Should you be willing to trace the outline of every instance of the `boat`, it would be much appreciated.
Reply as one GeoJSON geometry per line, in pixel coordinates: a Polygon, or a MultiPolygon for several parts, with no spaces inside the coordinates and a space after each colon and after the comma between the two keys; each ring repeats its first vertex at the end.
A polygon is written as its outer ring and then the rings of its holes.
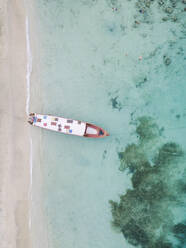
{"type": "Polygon", "coordinates": [[[94,138],[102,138],[109,135],[105,130],[100,127],[96,126],[96,125],[81,121],[77,120],[74,120],[56,116],[33,113],[30,113],[28,119],[28,123],[34,126],[35,126],[50,130],[66,134],[69,134],[79,136],[94,138]]]}

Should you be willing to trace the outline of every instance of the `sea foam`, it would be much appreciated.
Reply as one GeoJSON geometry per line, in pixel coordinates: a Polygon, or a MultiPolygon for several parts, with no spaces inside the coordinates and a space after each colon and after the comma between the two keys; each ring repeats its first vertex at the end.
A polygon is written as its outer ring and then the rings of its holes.
{"type": "MultiPolygon", "coordinates": [[[[30,81],[32,69],[32,57],[30,44],[29,31],[29,26],[28,15],[26,18],[26,40],[27,58],[27,64],[26,79],[27,89],[26,106],[26,114],[29,115],[30,96],[30,81]]],[[[30,169],[30,179],[29,194],[29,198],[31,202],[32,200],[32,171],[33,167],[32,158],[32,139],[30,136],[30,157],[29,161],[30,169]]],[[[31,230],[31,218],[32,220],[31,213],[31,208],[29,211],[29,227],[31,230]]]]}
{"type": "Polygon", "coordinates": [[[30,44],[29,31],[29,26],[28,17],[26,17],[26,41],[27,57],[27,69],[26,76],[27,90],[26,107],[26,111],[27,115],[29,114],[29,110],[30,96],[30,81],[32,70],[32,57],[30,44]]]}

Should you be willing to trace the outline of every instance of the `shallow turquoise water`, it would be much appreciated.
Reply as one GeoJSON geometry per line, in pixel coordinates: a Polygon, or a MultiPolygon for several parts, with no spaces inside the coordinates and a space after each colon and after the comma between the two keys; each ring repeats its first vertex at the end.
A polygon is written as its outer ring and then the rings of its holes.
{"type": "Polygon", "coordinates": [[[131,185],[130,174],[122,173],[118,170],[120,164],[117,152],[122,150],[129,143],[136,141],[135,128],[130,122],[143,115],[152,116],[164,130],[163,139],[178,142],[185,150],[186,146],[186,106],[185,102],[186,90],[186,79],[185,75],[186,61],[185,49],[186,43],[185,25],[186,20],[185,13],[179,10],[184,7],[180,4],[177,12],[178,22],[168,21],[164,23],[161,19],[164,13],[159,10],[155,3],[145,22],[141,19],[133,1],[51,1],[38,0],[35,5],[38,18],[37,21],[40,32],[39,54],[41,59],[40,78],[41,84],[32,86],[40,90],[41,103],[34,112],[40,111],[61,116],[92,122],[108,130],[111,136],[101,140],[84,139],[40,130],[42,138],[42,145],[44,184],[44,203],[48,226],[49,234],[52,240],[49,247],[81,248],[124,247],[132,247],[125,240],[122,234],[114,231],[110,224],[112,219],[109,203],[109,199],[118,200],[120,194],[124,193],[131,185]],[[165,65],[163,56],[167,56],[171,61],[170,65],[165,65]],[[134,24],[135,19],[140,20],[140,24],[134,24]],[[142,55],[142,61],[138,57],[142,55]]]}

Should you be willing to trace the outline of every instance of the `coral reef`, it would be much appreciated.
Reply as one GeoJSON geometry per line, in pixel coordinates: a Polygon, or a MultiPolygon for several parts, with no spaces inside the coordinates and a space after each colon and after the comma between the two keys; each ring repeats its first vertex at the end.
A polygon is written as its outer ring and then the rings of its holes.
{"type": "Polygon", "coordinates": [[[140,141],[144,141],[151,140],[155,138],[160,135],[160,131],[158,126],[151,117],[148,117],[144,116],[139,118],[138,119],[138,125],[136,129],[136,132],[140,140],[140,141]]]}
{"type": "Polygon", "coordinates": [[[113,109],[118,109],[120,111],[122,109],[122,105],[121,104],[118,100],[118,96],[115,97],[110,99],[112,106],[113,109]]]}
{"type": "Polygon", "coordinates": [[[186,221],[182,222],[184,223],[179,223],[175,225],[174,224],[173,230],[172,230],[176,238],[180,240],[180,241],[183,246],[181,247],[185,247],[186,245],[186,221]]]}
{"type": "MultiPolygon", "coordinates": [[[[137,15],[135,15],[135,19],[137,18],[138,23],[151,23],[152,19],[152,8],[157,9],[162,12],[163,15],[165,15],[162,19],[163,21],[167,21],[169,20],[173,22],[175,22],[178,20],[177,15],[181,14],[180,13],[178,10],[178,6],[182,8],[184,6],[180,6],[182,3],[182,5],[186,3],[186,1],[184,0],[160,0],[154,1],[156,0],[137,0],[133,2],[135,2],[135,6],[137,11],[137,15]]],[[[133,25],[136,27],[138,26],[133,25]]]]}
{"type": "Polygon", "coordinates": [[[110,201],[113,219],[112,223],[114,227],[119,229],[130,244],[137,246],[140,245],[145,248],[155,248],[159,247],[166,248],[182,248],[186,243],[186,225],[184,220],[179,222],[175,212],[185,213],[185,203],[186,185],[185,181],[186,177],[186,166],[184,153],[179,145],[174,142],[162,142],[160,129],[151,117],[140,117],[137,121],[136,133],[138,137],[138,144],[129,144],[124,151],[119,153],[121,163],[120,170],[128,169],[132,174],[132,183],[133,189],[128,189],[126,194],[120,196],[120,202],[110,201]],[[151,154],[152,160],[149,160],[149,154],[151,154]],[[152,143],[155,148],[152,150],[152,143]],[[179,212],[174,210],[179,208],[179,212]]]}
{"type": "Polygon", "coordinates": [[[171,64],[171,59],[165,55],[163,57],[164,64],[167,66],[171,64]]]}
{"type": "Polygon", "coordinates": [[[143,77],[145,78],[141,78],[137,83],[136,81],[136,88],[141,88],[143,85],[144,87],[144,85],[147,81],[147,77],[143,77]]]}

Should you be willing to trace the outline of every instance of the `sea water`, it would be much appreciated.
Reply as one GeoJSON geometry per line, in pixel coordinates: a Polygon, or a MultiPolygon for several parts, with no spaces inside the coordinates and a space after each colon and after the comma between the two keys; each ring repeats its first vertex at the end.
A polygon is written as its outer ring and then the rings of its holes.
{"type": "MultiPolygon", "coordinates": [[[[44,178],[43,184],[44,192],[43,198],[45,215],[47,220],[47,228],[50,239],[49,247],[53,248],[95,248],[132,247],[124,238],[122,234],[118,232],[111,226],[112,216],[109,200],[119,201],[119,196],[131,188],[131,174],[119,171],[120,162],[118,152],[123,151],[127,144],[136,141],[135,128],[131,122],[142,116],[151,116],[164,131],[163,139],[177,142],[186,150],[186,106],[185,102],[186,92],[186,79],[185,75],[186,63],[185,49],[186,45],[186,16],[184,10],[184,6],[180,1],[174,10],[175,16],[168,13],[160,7],[156,1],[145,12],[136,5],[137,1],[87,0],[57,0],[53,1],[37,0],[34,4],[39,40],[38,38],[39,47],[37,56],[40,60],[39,80],[40,98],[32,111],[46,113],[89,122],[102,127],[109,132],[110,136],[100,140],[69,136],[43,130],[38,130],[42,156],[42,171],[44,178]],[[162,20],[163,16],[169,20],[162,20]],[[177,20],[172,19],[176,16],[177,20]]],[[[34,93],[31,100],[34,101],[34,93]]]]}

